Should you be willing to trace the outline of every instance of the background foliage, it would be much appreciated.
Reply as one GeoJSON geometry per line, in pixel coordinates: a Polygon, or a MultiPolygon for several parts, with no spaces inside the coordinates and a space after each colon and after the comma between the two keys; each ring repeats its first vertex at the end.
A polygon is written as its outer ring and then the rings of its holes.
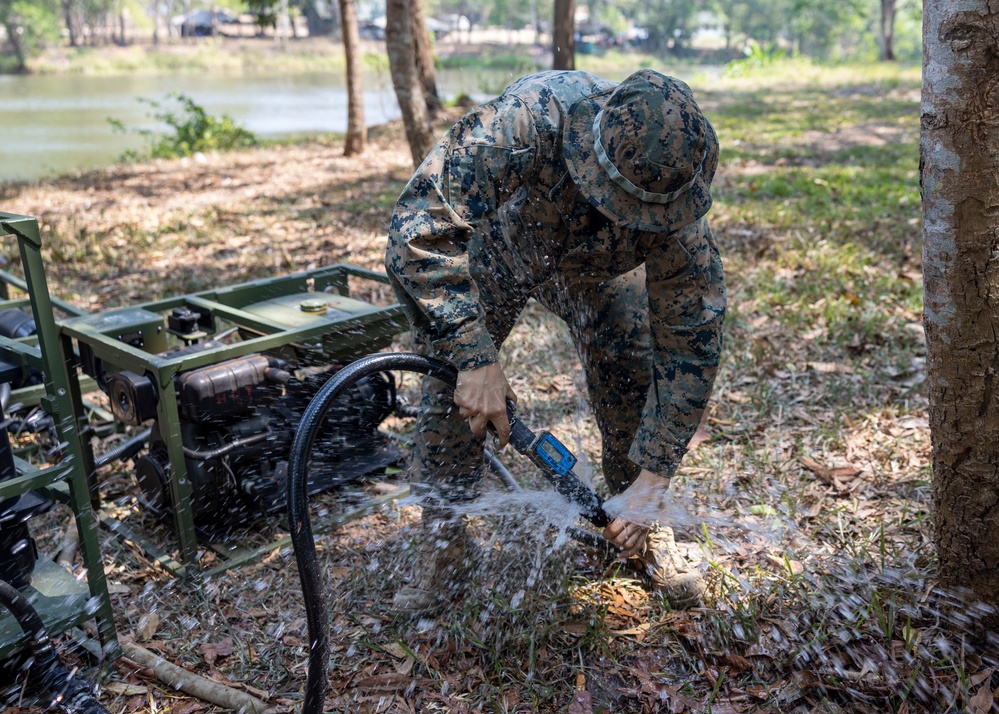
{"type": "MultiPolygon", "coordinates": [[[[680,58],[730,58],[759,47],[825,61],[866,60],[878,57],[882,0],[614,0],[582,0],[577,5],[577,29],[581,39],[591,38],[598,44],[594,50],[580,43],[580,52],[601,51],[606,48],[640,45],[644,50],[660,54],[666,52],[680,58]]],[[[174,0],[157,3],[129,0],[0,0],[0,21],[9,37],[21,38],[28,57],[43,46],[67,42],[72,45],[126,44],[134,40],[123,28],[149,32],[158,18],[164,32],[176,32],[178,27],[168,28],[168,20],[183,13],[189,4],[174,0]]],[[[541,42],[551,27],[553,0],[433,0],[427,3],[427,14],[454,24],[462,17],[472,26],[488,25],[514,29],[534,27],[541,42]]],[[[898,0],[895,24],[895,55],[900,60],[915,60],[921,51],[921,4],[915,0],[898,0]]],[[[189,8],[213,8],[255,15],[260,28],[275,26],[279,0],[194,0],[189,8]]],[[[338,9],[330,0],[289,0],[290,12],[306,17],[311,32],[339,31],[337,25],[338,9]]],[[[358,2],[358,13],[362,23],[384,16],[384,3],[377,0],[358,2]]],[[[3,46],[7,56],[16,55],[15,43],[8,39],[3,46]]]]}

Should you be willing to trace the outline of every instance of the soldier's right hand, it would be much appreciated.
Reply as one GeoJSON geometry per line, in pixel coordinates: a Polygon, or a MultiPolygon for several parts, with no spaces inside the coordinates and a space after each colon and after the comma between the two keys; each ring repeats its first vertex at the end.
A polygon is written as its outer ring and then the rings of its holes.
{"type": "Polygon", "coordinates": [[[469,426],[476,436],[482,436],[489,424],[493,424],[501,449],[508,443],[510,436],[510,427],[506,407],[506,400],[510,399],[516,402],[518,398],[510,386],[499,363],[492,363],[475,369],[459,371],[454,394],[454,402],[459,408],[459,414],[468,420],[469,426]]]}

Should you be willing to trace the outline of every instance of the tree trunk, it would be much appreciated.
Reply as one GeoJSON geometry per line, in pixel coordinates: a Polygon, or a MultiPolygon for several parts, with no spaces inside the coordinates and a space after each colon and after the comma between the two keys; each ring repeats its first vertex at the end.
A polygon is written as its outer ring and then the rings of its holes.
{"type": "Polygon", "coordinates": [[[433,137],[427,121],[426,104],[413,58],[415,53],[411,21],[410,0],[386,0],[386,46],[393,85],[401,111],[407,138],[415,166],[419,165],[433,146],[433,137]]]}
{"type": "Polygon", "coordinates": [[[5,22],[4,28],[7,35],[8,41],[14,51],[16,63],[15,71],[19,73],[27,72],[26,58],[25,52],[21,38],[17,31],[19,23],[15,18],[12,22],[5,22]]]}
{"type": "Polygon", "coordinates": [[[68,34],[70,47],[74,48],[78,47],[77,24],[75,14],[75,0],[62,0],[62,8],[65,22],[68,34]]]}
{"type": "Polygon", "coordinates": [[[555,0],[554,5],[553,30],[553,70],[574,70],[574,19],[575,5],[574,0],[555,0]]]}
{"type": "Polygon", "coordinates": [[[921,182],[923,198],[924,325],[926,330],[936,534],[940,583],[947,588],[968,588],[980,600],[999,605],[999,339],[999,262],[995,248],[999,231],[999,31],[999,0],[927,0],[923,10],[923,89],[921,111],[921,182]]]}
{"type": "Polygon", "coordinates": [[[348,100],[348,121],[344,149],[344,156],[351,156],[361,153],[365,148],[367,140],[366,122],[363,98],[362,63],[360,48],[360,40],[354,0],[339,0],[339,6],[346,63],[346,77],[348,100]]]}
{"type": "Polygon", "coordinates": [[[152,18],[153,25],[152,34],[152,42],[154,47],[159,47],[160,43],[159,29],[160,27],[160,3],[156,1],[149,3],[148,11],[152,18]]]}
{"type": "Polygon", "coordinates": [[[894,48],[894,27],[896,7],[896,0],[881,0],[881,19],[880,23],[881,35],[881,61],[895,61],[894,48]]]}
{"type": "Polygon", "coordinates": [[[427,113],[430,121],[442,113],[443,105],[437,91],[433,53],[429,32],[426,26],[424,5],[423,0],[410,0],[410,10],[412,21],[416,67],[426,104],[427,113]]]}

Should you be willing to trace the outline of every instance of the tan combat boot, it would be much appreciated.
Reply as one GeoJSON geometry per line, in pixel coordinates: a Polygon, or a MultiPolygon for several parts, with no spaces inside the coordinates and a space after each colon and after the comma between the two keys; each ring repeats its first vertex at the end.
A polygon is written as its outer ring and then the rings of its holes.
{"type": "Polygon", "coordinates": [[[649,581],[653,590],[663,594],[671,607],[675,610],[688,609],[699,604],[706,588],[705,582],[699,571],[681,555],[675,542],[672,528],[664,527],[654,524],[648,533],[644,553],[637,557],[641,561],[643,573],[649,581]]]}
{"type": "Polygon", "coordinates": [[[467,531],[466,524],[459,516],[441,514],[437,509],[424,509],[415,545],[416,559],[414,576],[411,583],[396,592],[391,608],[392,615],[412,617],[435,614],[457,598],[467,583],[467,576],[473,571],[479,556],[479,548],[467,531]]]}

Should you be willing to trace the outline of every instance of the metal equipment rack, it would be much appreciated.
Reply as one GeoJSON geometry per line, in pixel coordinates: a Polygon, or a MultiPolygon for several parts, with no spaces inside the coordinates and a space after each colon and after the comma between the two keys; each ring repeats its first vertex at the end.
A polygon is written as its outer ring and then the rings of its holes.
{"type": "MultiPolygon", "coordinates": [[[[376,307],[348,297],[348,276],[385,283],[385,275],[351,266],[334,265],[305,272],[201,292],[107,312],[68,318],[58,323],[62,338],[74,342],[77,353],[153,379],[158,393],[157,418],[161,424],[177,424],[179,420],[174,378],[179,372],[262,351],[292,349],[321,355],[333,351],[327,340],[335,339],[335,354],[355,358],[387,346],[405,323],[401,306],[376,307]],[[166,347],[162,313],[185,307],[200,316],[207,333],[214,332],[216,319],[240,330],[243,340],[188,355],[165,357],[155,354],[166,347]],[[142,332],[143,348],[135,347],[120,340],[121,334],[142,332]]],[[[170,488],[174,523],[179,541],[179,564],[164,554],[148,553],[175,575],[185,575],[184,566],[196,560],[198,540],[191,509],[191,491],[180,433],[173,429],[165,436],[171,471],[170,488]]],[[[131,539],[133,535],[121,526],[104,520],[106,526],[131,539]]],[[[220,550],[222,558],[232,557],[220,550]]]]}
{"type": "MultiPolygon", "coordinates": [[[[31,218],[0,213],[8,232],[15,234],[21,246],[24,279],[0,270],[0,309],[24,307],[30,302],[38,329],[38,338],[4,339],[5,351],[21,361],[33,357],[45,374],[54,374],[56,393],[48,394],[50,384],[22,387],[14,391],[13,402],[60,409],[59,416],[74,429],[68,441],[80,452],[71,459],[74,468],[83,472],[90,491],[89,508],[97,512],[101,525],[143,551],[144,555],[178,578],[189,575],[189,566],[198,559],[199,540],[218,557],[210,573],[249,563],[275,548],[291,544],[287,537],[257,549],[217,543],[195,526],[192,504],[192,487],[179,428],[179,402],[174,378],[180,373],[258,353],[275,355],[299,364],[344,363],[389,346],[394,336],[407,326],[400,304],[378,306],[350,297],[351,284],[388,283],[385,274],[340,264],[275,278],[263,279],[102,312],[87,313],[49,295],[42,264],[37,222],[31,218]],[[170,506],[165,514],[172,522],[179,548],[161,547],[103,508],[90,436],[94,433],[82,416],[89,413],[82,396],[98,390],[98,378],[103,369],[124,371],[149,379],[156,394],[155,420],[164,427],[162,435],[168,459],[170,506]],[[193,352],[170,348],[234,331],[240,339],[193,352]],[[169,317],[179,309],[189,320],[182,335],[169,317]],[[28,296],[10,300],[9,287],[28,296]],[[56,320],[53,309],[63,316],[56,320]]],[[[336,521],[350,521],[386,501],[405,496],[404,489],[385,498],[375,498],[351,512],[340,514],[336,521]]],[[[14,490],[17,486],[4,484],[0,495],[14,490]]]]}
{"type": "MultiPolygon", "coordinates": [[[[82,583],[66,570],[41,556],[36,562],[31,582],[23,591],[50,633],[64,632],[95,618],[104,657],[112,658],[117,652],[116,634],[97,533],[97,521],[92,502],[91,480],[93,458],[88,443],[81,434],[87,427],[75,405],[80,404],[80,383],[67,355],[71,355],[68,339],[59,332],[54,315],[55,306],[71,315],[79,312],[50,297],[41,258],[41,242],[37,219],[0,212],[0,237],[16,238],[25,276],[23,286],[29,297],[10,300],[4,282],[0,296],[0,308],[29,306],[38,331],[34,337],[18,339],[0,337],[0,359],[25,371],[33,369],[45,374],[44,387],[15,391],[15,398],[25,401],[35,398],[54,419],[63,457],[59,464],[40,469],[15,455],[16,477],[0,482],[0,501],[37,489],[71,508],[78,529],[87,582],[82,583]]],[[[15,654],[26,646],[28,639],[11,616],[0,612],[0,660],[15,654]]]]}

